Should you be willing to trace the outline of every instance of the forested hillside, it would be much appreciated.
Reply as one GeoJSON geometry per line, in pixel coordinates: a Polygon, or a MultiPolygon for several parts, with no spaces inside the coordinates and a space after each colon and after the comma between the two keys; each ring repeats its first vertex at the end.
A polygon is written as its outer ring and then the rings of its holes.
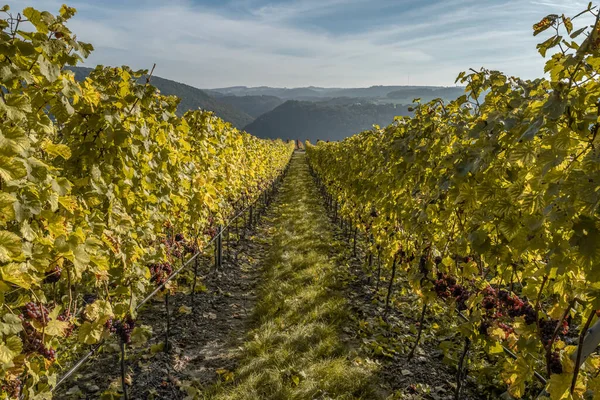
{"type": "Polygon", "coordinates": [[[280,137],[284,139],[290,138],[307,139],[313,142],[317,140],[340,140],[362,130],[371,128],[374,124],[381,125],[386,125],[392,122],[395,116],[402,115],[409,115],[408,106],[398,106],[390,104],[380,105],[368,103],[339,104],[319,103],[304,101],[287,101],[287,102],[258,118],[243,129],[261,138],[275,138],[280,137]]]}
{"type": "Polygon", "coordinates": [[[276,96],[261,95],[253,96],[255,95],[231,96],[216,97],[221,102],[227,104],[236,109],[246,113],[255,118],[274,109],[286,101],[276,96]]]}

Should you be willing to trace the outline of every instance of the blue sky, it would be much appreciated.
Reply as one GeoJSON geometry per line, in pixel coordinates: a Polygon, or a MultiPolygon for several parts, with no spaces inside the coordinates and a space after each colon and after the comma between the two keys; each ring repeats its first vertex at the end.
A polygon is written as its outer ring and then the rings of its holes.
{"type": "MultiPolygon", "coordinates": [[[[532,37],[532,24],[551,13],[573,15],[587,7],[587,1],[572,0],[249,0],[73,0],[67,3],[79,11],[69,25],[81,40],[91,42],[96,49],[85,65],[129,65],[135,68],[149,68],[157,62],[156,75],[204,88],[238,85],[296,87],[302,86],[361,87],[376,85],[452,85],[459,72],[472,68],[486,67],[525,78],[534,78],[542,76],[544,61],[534,46],[546,36],[532,37]]],[[[27,6],[57,12],[63,1],[47,0],[4,0],[16,12],[27,6]]]]}

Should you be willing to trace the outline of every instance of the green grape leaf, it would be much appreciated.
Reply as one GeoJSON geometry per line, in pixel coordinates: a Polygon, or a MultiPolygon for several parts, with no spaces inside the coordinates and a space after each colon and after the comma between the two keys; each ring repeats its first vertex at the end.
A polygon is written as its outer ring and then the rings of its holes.
{"type": "Polygon", "coordinates": [[[22,242],[20,237],[13,233],[8,231],[0,231],[0,262],[6,263],[17,257],[21,254],[22,250],[22,242]]]}

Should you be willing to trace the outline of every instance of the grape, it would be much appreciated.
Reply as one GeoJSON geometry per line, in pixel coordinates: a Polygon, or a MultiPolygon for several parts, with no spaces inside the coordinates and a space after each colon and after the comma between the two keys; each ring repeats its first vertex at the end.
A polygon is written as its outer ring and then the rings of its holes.
{"type": "Polygon", "coordinates": [[[25,320],[23,324],[24,329],[21,333],[23,339],[24,345],[24,349],[23,349],[25,353],[38,353],[50,361],[54,361],[56,357],[56,351],[51,348],[47,348],[43,342],[43,338],[41,333],[34,329],[30,323],[25,320]]]}
{"type": "Polygon", "coordinates": [[[56,356],[56,352],[55,350],[51,348],[47,348],[44,346],[41,348],[40,348],[39,352],[42,356],[48,360],[53,361],[55,360],[56,356]]]}
{"type": "Polygon", "coordinates": [[[466,310],[467,309],[466,302],[469,298],[470,294],[469,293],[463,286],[459,285],[454,285],[451,289],[452,294],[455,298],[457,302],[457,306],[460,311],[466,310]]]}
{"type": "Polygon", "coordinates": [[[435,283],[435,292],[436,292],[438,296],[443,298],[448,297],[448,287],[446,281],[443,279],[438,279],[435,283]]]}
{"type": "Polygon", "coordinates": [[[483,294],[487,296],[497,296],[497,292],[496,291],[493,287],[489,286],[488,286],[483,290],[483,294]]]}
{"type": "Polygon", "coordinates": [[[83,295],[83,299],[84,303],[89,304],[90,304],[94,303],[97,299],[98,298],[97,294],[89,293],[83,295]]]}
{"type": "Polygon", "coordinates": [[[548,360],[551,373],[556,374],[561,374],[563,371],[562,364],[560,358],[560,353],[556,351],[554,351],[551,355],[549,360],[548,360]]]}
{"type": "Polygon", "coordinates": [[[491,296],[485,296],[482,301],[482,306],[487,310],[492,310],[496,308],[497,306],[497,299],[491,296]]]}
{"type": "Polygon", "coordinates": [[[195,243],[191,242],[188,242],[184,244],[184,250],[186,254],[195,254],[197,251],[197,247],[195,243]]]}
{"type": "Polygon", "coordinates": [[[123,320],[118,322],[116,326],[116,332],[120,338],[123,343],[128,344],[131,342],[131,334],[133,330],[135,325],[135,321],[130,317],[132,316],[128,316],[123,320]]]}
{"type": "Polygon", "coordinates": [[[113,322],[113,319],[111,318],[107,320],[105,324],[105,328],[111,333],[115,333],[116,331],[116,327],[113,322]]]}
{"type": "Polygon", "coordinates": [[[552,338],[559,322],[559,321],[553,319],[549,319],[541,318],[539,321],[540,332],[542,343],[546,346],[551,345],[552,338]]]}
{"type": "Polygon", "coordinates": [[[55,283],[59,281],[62,273],[62,269],[57,265],[46,273],[46,274],[43,281],[44,283],[51,284],[55,283]]]}
{"type": "Polygon", "coordinates": [[[38,321],[42,326],[46,326],[48,319],[49,312],[47,308],[43,305],[39,305],[33,302],[28,302],[24,307],[24,314],[28,319],[38,321]]]}
{"type": "Polygon", "coordinates": [[[11,380],[7,380],[2,386],[2,391],[3,391],[7,394],[9,398],[19,398],[21,393],[21,389],[22,383],[20,379],[19,378],[15,378],[11,380]]]}
{"type": "Polygon", "coordinates": [[[537,313],[530,304],[527,303],[523,308],[524,310],[524,315],[525,321],[527,325],[531,325],[537,321],[537,313]]]}
{"type": "Polygon", "coordinates": [[[478,330],[480,334],[488,336],[486,335],[488,334],[487,332],[491,325],[488,321],[482,321],[479,326],[478,330]]]}
{"type": "Polygon", "coordinates": [[[166,282],[167,278],[172,274],[173,270],[171,265],[167,263],[160,263],[158,264],[151,264],[149,267],[152,276],[151,281],[152,282],[159,286],[166,282]]]}

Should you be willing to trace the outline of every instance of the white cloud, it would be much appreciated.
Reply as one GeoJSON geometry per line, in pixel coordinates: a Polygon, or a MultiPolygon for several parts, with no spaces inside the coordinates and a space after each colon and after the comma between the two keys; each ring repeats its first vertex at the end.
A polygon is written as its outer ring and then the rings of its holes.
{"type": "MultiPolygon", "coordinates": [[[[562,9],[566,12],[575,12],[586,7],[577,1],[541,0],[466,1],[448,0],[436,6],[406,0],[407,11],[398,16],[396,23],[381,27],[373,20],[373,28],[352,33],[329,33],[324,29],[307,29],[292,22],[298,16],[327,16],[349,7],[364,7],[374,4],[373,0],[298,0],[278,6],[262,6],[255,0],[238,0],[230,6],[248,11],[238,15],[196,5],[184,0],[166,3],[154,0],[144,2],[144,6],[133,6],[126,0],[118,8],[77,0],[71,3],[81,12],[68,24],[81,40],[92,42],[97,49],[86,64],[130,65],[135,68],[149,68],[156,61],[158,75],[200,87],[214,87],[234,85],[307,86],[366,86],[378,84],[406,84],[410,75],[410,84],[452,85],[459,71],[483,66],[532,79],[543,74],[543,59],[536,53],[535,44],[540,40],[531,36],[531,25],[547,13],[562,9]]],[[[33,0],[26,2],[36,7],[56,12],[61,2],[50,0],[33,0]]],[[[9,2],[13,8],[23,7],[21,0],[9,2]]],[[[381,4],[391,4],[393,0],[380,0],[381,4]]]]}

